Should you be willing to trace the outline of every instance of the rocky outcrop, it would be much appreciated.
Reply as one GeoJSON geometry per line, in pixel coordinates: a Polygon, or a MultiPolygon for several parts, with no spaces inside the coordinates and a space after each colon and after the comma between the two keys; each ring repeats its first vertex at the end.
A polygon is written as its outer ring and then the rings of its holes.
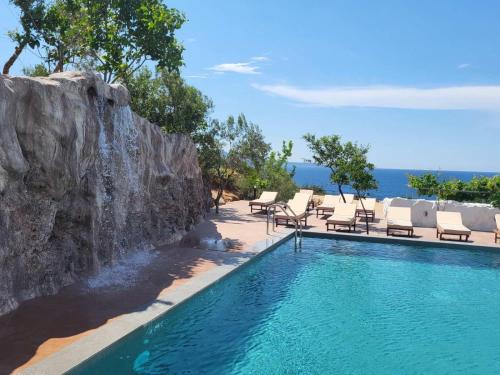
{"type": "Polygon", "coordinates": [[[188,137],[181,135],[165,135],[160,129],[130,111],[128,91],[122,86],[105,84],[98,76],[64,72],[47,78],[35,78],[0,76],[0,315],[14,309],[20,301],[57,292],[61,287],[73,283],[78,277],[113,263],[127,253],[178,240],[205,212],[207,199],[197,159],[196,148],[188,137]]]}

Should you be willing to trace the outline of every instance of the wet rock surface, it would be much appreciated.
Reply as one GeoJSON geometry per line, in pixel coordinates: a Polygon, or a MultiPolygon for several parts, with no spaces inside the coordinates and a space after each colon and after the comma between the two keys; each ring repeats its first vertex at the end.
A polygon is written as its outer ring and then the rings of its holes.
{"type": "Polygon", "coordinates": [[[128,91],[122,86],[105,84],[98,76],[69,72],[45,78],[35,78],[0,76],[0,315],[16,308],[21,301],[42,295],[54,294],[63,286],[71,284],[81,276],[96,272],[102,267],[112,265],[125,255],[176,241],[204,215],[208,201],[197,160],[196,148],[188,137],[181,135],[165,135],[159,128],[130,111],[128,91]]]}

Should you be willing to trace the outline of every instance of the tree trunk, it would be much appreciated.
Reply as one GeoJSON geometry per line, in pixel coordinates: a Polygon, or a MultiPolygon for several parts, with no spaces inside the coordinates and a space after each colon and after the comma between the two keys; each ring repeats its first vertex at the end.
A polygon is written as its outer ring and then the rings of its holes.
{"type": "Polygon", "coordinates": [[[215,205],[215,213],[218,214],[219,214],[219,203],[221,198],[223,194],[224,189],[224,185],[223,187],[222,185],[218,187],[217,193],[216,197],[214,201],[215,205]]]}
{"type": "Polygon", "coordinates": [[[357,195],[358,195],[358,199],[359,199],[364,213],[366,226],[366,233],[369,234],[369,226],[367,212],[362,199],[361,195],[359,191],[356,191],[357,195]]]}
{"type": "Polygon", "coordinates": [[[342,185],[338,184],[338,189],[341,196],[344,202],[345,204],[346,202],[346,200],[343,193],[342,189],[342,185]]]}
{"type": "Polygon", "coordinates": [[[9,74],[10,69],[21,53],[27,44],[27,43],[28,42],[24,41],[22,43],[15,47],[15,51],[14,52],[9,59],[8,59],[3,68],[3,74],[9,74]]]}
{"type": "Polygon", "coordinates": [[[59,60],[54,70],[54,74],[55,73],[63,72],[63,61],[61,60],[59,60]]]}

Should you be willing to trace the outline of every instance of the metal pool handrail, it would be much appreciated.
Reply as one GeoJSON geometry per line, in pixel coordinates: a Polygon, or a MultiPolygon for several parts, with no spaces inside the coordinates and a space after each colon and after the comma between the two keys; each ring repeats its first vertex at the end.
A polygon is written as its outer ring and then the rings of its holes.
{"type": "Polygon", "coordinates": [[[294,222],[295,226],[294,236],[295,238],[295,248],[298,242],[300,248],[302,244],[302,233],[303,229],[301,219],[296,217],[297,216],[291,207],[287,203],[283,202],[279,202],[269,205],[267,211],[266,226],[266,232],[269,236],[269,224],[270,212],[272,208],[272,226],[273,232],[275,229],[274,225],[275,219],[276,208],[280,208],[282,212],[286,215],[288,219],[294,222]],[[289,210],[293,216],[290,215],[287,210],[289,210]]]}

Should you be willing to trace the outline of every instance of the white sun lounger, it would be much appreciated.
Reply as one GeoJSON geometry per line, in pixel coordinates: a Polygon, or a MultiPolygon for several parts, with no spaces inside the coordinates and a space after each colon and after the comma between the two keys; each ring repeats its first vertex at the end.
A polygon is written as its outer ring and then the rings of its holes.
{"type": "Polygon", "coordinates": [[[335,209],[335,206],[339,204],[340,202],[340,196],[338,195],[325,195],[322,203],[320,204],[316,207],[316,213],[318,218],[319,214],[319,211],[323,211],[320,213],[324,215],[326,211],[327,212],[333,213],[335,209]]]}
{"type": "Polygon", "coordinates": [[[267,210],[270,205],[275,203],[276,199],[278,193],[276,192],[264,191],[259,198],[251,201],[249,203],[250,208],[252,213],[254,209],[254,206],[257,211],[267,210]]]}
{"type": "Polygon", "coordinates": [[[460,212],[455,212],[437,211],[436,215],[437,221],[436,237],[442,240],[444,235],[454,235],[459,236],[459,240],[461,241],[463,236],[465,236],[465,241],[468,241],[468,239],[471,234],[471,230],[462,224],[462,217],[460,212]]]}
{"type": "Polygon", "coordinates": [[[284,225],[288,225],[290,221],[295,221],[304,220],[304,225],[307,225],[307,210],[309,202],[309,195],[302,193],[297,193],[293,199],[288,202],[285,211],[278,212],[274,214],[274,218],[276,226],[280,225],[280,223],[284,225]]]}
{"type": "Polygon", "coordinates": [[[364,217],[365,215],[365,210],[366,212],[366,216],[373,222],[375,218],[375,213],[376,199],[374,198],[362,198],[362,199],[357,201],[357,205],[356,216],[359,217],[364,217]],[[362,203],[361,205],[361,200],[362,200],[363,205],[362,203]],[[364,205],[364,209],[363,211],[363,207],[364,205]]]}
{"type": "Polygon", "coordinates": [[[356,209],[357,205],[354,203],[339,203],[335,208],[334,214],[329,218],[326,223],[327,231],[330,230],[330,225],[333,225],[333,229],[335,230],[337,226],[344,226],[348,227],[348,231],[351,232],[351,226],[355,231],[356,227],[356,209]]]}
{"type": "Polygon", "coordinates": [[[387,229],[386,233],[388,237],[391,230],[396,230],[407,231],[409,237],[413,237],[414,231],[413,224],[411,220],[411,207],[392,207],[388,207],[387,216],[387,229]]]}
{"type": "Polygon", "coordinates": [[[497,240],[500,239],[500,214],[496,214],[495,217],[496,224],[495,237],[495,243],[497,243],[497,240]]]}
{"type": "Polygon", "coordinates": [[[314,191],[309,189],[301,189],[298,191],[300,192],[295,194],[308,194],[309,196],[308,209],[310,209],[310,208],[314,209],[314,203],[313,199],[314,191]]]}

